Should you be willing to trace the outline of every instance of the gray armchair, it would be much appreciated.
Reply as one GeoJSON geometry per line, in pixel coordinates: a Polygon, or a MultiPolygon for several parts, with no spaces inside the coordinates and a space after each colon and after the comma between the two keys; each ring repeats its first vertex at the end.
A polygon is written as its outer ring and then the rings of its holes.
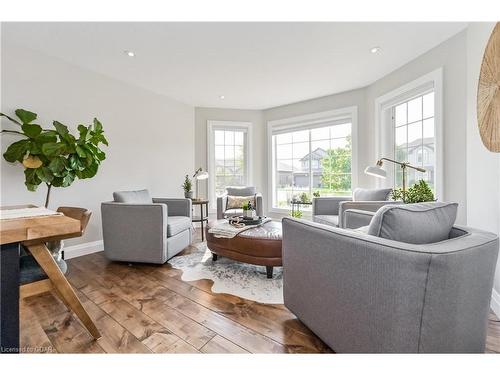
{"type": "Polygon", "coordinates": [[[250,186],[248,187],[227,187],[225,193],[221,196],[217,197],[217,219],[223,219],[229,216],[238,215],[242,214],[243,210],[241,209],[227,209],[227,196],[255,196],[256,208],[256,216],[263,216],[263,204],[262,195],[256,192],[256,188],[250,186]]]}
{"type": "Polygon", "coordinates": [[[192,239],[191,204],[191,199],[179,199],[151,198],[147,190],[120,192],[113,193],[114,202],[105,202],[101,204],[104,249],[105,255],[108,259],[116,261],[155,263],[162,264],[191,244],[192,239]]]}
{"type": "Polygon", "coordinates": [[[454,226],[444,241],[426,244],[409,244],[367,234],[359,230],[349,230],[285,217],[283,227],[284,303],[296,316],[336,352],[395,352],[399,353],[412,352],[484,352],[488,314],[498,249],[498,238],[495,234],[469,228],[454,226]]]}
{"type": "MultiPolygon", "coordinates": [[[[391,189],[366,189],[356,188],[353,193],[353,197],[325,197],[313,198],[312,205],[312,218],[314,222],[344,228],[355,228],[368,225],[370,221],[371,217],[367,216],[363,217],[359,216],[356,222],[357,227],[350,227],[346,226],[345,213],[348,210],[359,210],[375,212],[380,208],[388,204],[401,204],[401,201],[389,201],[391,189]]],[[[355,222],[351,220],[351,226],[355,222]]]]}

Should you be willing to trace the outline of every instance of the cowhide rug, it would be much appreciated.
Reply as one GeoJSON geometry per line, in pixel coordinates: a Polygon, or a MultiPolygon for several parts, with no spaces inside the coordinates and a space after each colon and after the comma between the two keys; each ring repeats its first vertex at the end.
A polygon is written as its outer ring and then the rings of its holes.
{"type": "Polygon", "coordinates": [[[283,304],[283,296],[282,267],[274,267],[273,279],[267,279],[265,267],[252,265],[231,260],[227,258],[219,256],[217,261],[213,262],[211,253],[205,243],[195,244],[196,250],[188,254],[176,256],[169,260],[172,267],[183,271],[182,280],[187,281],[191,281],[203,279],[209,279],[213,281],[212,292],[217,293],[225,293],[262,303],[271,304],[283,304]]]}

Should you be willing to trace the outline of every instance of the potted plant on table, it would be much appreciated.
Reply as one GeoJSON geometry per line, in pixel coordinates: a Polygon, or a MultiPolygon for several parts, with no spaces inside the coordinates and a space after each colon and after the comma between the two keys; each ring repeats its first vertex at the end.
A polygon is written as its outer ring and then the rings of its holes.
{"type": "Polygon", "coordinates": [[[5,117],[19,128],[15,129],[2,129],[1,134],[9,134],[23,138],[9,145],[3,156],[5,160],[11,163],[19,163],[24,167],[25,185],[29,191],[35,191],[42,182],[47,186],[47,191],[45,203],[45,207],[49,206],[51,187],[68,187],[77,179],[87,179],[95,176],[101,163],[107,155],[100,149],[100,144],[108,145],[102,125],[95,117],[92,124],[87,126],[80,124],[77,128],[79,133],[78,137],[74,136],[67,127],[58,121],[53,121],[53,129],[45,129],[33,122],[37,119],[37,114],[23,109],[17,109],[15,112],[16,118],[0,113],[0,117],[5,117]]]}
{"type": "Polygon", "coordinates": [[[185,179],[183,184],[182,187],[184,191],[184,194],[185,198],[193,199],[192,183],[191,178],[190,180],[189,175],[185,175],[185,179]]]}
{"type": "Polygon", "coordinates": [[[252,218],[254,209],[251,202],[249,200],[248,202],[243,204],[242,209],[243,207],[243,216],[247,218],[252,218]]]}

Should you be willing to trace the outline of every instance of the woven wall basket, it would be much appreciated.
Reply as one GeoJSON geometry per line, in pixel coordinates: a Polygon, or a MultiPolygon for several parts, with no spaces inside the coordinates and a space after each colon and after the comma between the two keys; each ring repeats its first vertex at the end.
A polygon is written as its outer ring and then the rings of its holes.
{"type": "Polygon", "coordinates": [[[477,107],[478,125],[482,141],[486,148],[493,152],[500,152],[500,23],[497,23],[491,35],[485,50],[481,67],[478,89],[477,102],[477,107]]]}

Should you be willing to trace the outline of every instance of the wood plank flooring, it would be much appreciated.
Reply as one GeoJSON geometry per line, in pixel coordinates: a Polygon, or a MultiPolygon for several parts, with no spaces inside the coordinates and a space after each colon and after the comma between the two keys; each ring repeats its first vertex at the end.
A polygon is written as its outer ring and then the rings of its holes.
{"type": "MultiPolygon", "coordinates": [[[[102,252],[68,260],[69,270],[67,276],[103,336],[100,340],[95,341],[76,318],[59,299],[49,293],[24,299],[21,304],[21,346],[27,353],[32,351],[48,353],[273,353],[332,353],[330,349],[282,305],[267,305],[243,299],[232,295],[211,293],[212,282],[208,280],[186,282],[181,280],[181,271],[172,268],[167,264],[160,266],[137,264],[112,263],[106,260],[102,252]]],[[[489,322],[486,353],[500,353],[500,321],[491,312],[489,322]]],[[[194,251],[192,247],[184,252],[194,251]]]]}

